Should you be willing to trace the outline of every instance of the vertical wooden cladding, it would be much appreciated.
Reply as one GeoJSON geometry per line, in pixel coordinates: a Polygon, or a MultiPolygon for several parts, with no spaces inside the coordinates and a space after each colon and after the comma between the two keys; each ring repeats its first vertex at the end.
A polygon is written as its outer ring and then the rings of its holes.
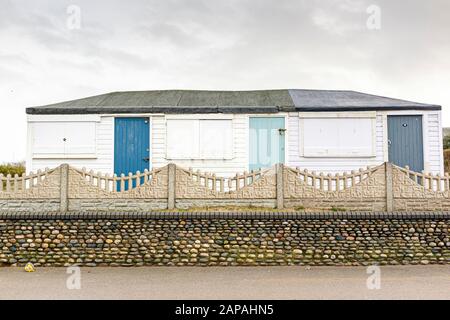
{"type": "Polygon", "coordinates": [[[270,167],[278,163],[285,163],[285,117],[249,117],[249,170],[255,170],[270,167]]]}
{"type": "Polygon", "coordinates": [[[408,166],[412,171],[420,172],[424,170],[424,147],[422,121],[422,115],[396,115],[394,116],[388,116],[388,132],[389,154],[389,161],[401,167],[408,166]]]}
{"type": "Polygon", "coordinates": [[[115,118],[114,139],[114,173],[118,175],[132,173],[139,171],[142,172],[146,169],[149,169],[150,159],[149,130],[149,118],[115,118]]]}

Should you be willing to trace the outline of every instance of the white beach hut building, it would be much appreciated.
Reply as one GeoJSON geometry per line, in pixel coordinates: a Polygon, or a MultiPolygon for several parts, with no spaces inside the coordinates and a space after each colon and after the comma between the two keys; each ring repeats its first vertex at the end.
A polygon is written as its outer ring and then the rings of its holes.
{"type": "Polygon", "coordinates": [[[378,165],[387,161],[403,166],[407,165],[413,170],[443,173],[441,106],[419,103],[350,91],[312,90],[211,91],[167,90],[158,91],[114,92],[86,98],[43,106],[27,108],[28,134],[26,167],[28,172],[68,163],[73,166],[110,174],[119,174],[160,167],[172,162],[183,167],[214,173],[226,177],[241,172],[282,163],[324,173],[348,172],[362,167],[378,165]]]}

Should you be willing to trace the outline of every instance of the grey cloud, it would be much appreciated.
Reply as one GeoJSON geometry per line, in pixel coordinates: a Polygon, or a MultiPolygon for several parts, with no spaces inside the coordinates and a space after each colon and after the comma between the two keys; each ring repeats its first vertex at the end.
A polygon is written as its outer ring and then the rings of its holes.
{"type": "Polygon", "coordinates": [[[191,48],[195,48],[199,46],[203,43],[199,37],[194,33],[186,32],[182,27],[175,24],[169,23],[160,22],[149,25],[142,25],[138,28],[141,35],[146,39],[150,41],[161,41],[167,44],[177,47],[191,48]]]}
{"type": "MultiPolygon", "coordinates": [[[[351,89],[444,105],[444,124],[449,125],[450,85],[450,21],[448,17],[450,2],[446,0],[294,0],[290,1],[256,0],[135,0],[131,2],[116,0],[0,0],[0,92],[7,92],[11,102],[3,104],[0,116],[9,108],[23,108],[28,105],[43,104],[116,90],[180,88],[231,89],[304,88],[351,89]],[[382,20],[381,30],[371,31],[366,28],[367,6],[375,4],[381,8],[382,20]],[[81,7],[82,29],[70,31],[66,28],[67,6],[73,4],[81,7]]],[[[0,151],[25,143],[25,136],[19,134],[15,142],[0,141],[0,151]]],[[[6,128],[0,128],[0,137],[8,132],[6,128]]]]}

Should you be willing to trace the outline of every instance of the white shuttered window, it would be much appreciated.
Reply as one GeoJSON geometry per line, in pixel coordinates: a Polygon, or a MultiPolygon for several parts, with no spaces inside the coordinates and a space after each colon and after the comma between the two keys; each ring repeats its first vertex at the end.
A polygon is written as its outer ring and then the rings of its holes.
{"type": "Polygon", "coordinates": [[[330,116],[326,117],[308,117],[301,119],[303,126],[301,141],[303,142],[303,155],[306,157],[370,157],[375,156],[375,116],[367,115],[348,116],[342,115],[335,117],[330,116]]]}
{"type": "Polygon", "coordinates": [[[233,140],[232,127],[232,120],[200,119],[167,119],[167,126],[166,140],[167,156],[168,159],[232,159],[233,140]]]}
{"type": "Polygon", "coordinates": [[[96,122],[63,122],[44,121],[33,123],[33,158],[44,158],[63,157],[67,158],[74,157],[95,157],[96,153],[96,122]]]}

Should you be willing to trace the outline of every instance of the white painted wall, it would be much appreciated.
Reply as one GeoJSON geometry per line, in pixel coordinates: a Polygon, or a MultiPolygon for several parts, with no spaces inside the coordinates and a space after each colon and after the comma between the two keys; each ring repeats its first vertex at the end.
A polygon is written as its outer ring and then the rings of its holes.
{"type": "Polygon", "coordinates": [[[428,116],[428,143],[429,165],[429,171],[436,173],[444,173],[444,161],[442,149],[443,149],[442,132],[442,126],[441,111],[437,112],[430,112],[428,116]]]}
{"type": "MultiPolygon", "coordinates": [[[[296,166],[319,172],[332,173],[355,170],[363,167],[379,165],[387,160],[387,132],[386,123],[387,115],[402,114],[419,114],[423,116],[425,167],[426,171],[437,173],[443,173],[442,135],[441,130],[441,111],[389,111],[389,112],[376,112],[375,139],[375,157],[325,158],[309,158],[301,156],[300,147],[300,118],[297,112],[286,114],[278,114],[287,117],[286,126],[286,164],[290,166],[296,166]]],[[[183,167],[198,170],[215,173],[220,176],[230,176],[248,170],[248,147],[249,134],[248,119],[249,115],[241,114],[232,115],[233,150],[231,159],[212,159],[208,160],[192,159],[166,160],[166,117],[162,115],[145,115],[141,114],[136,116],[147,116],[151,118],[150,134],[151,144],[151,166],[157,168],[173,162],[183,167]]],[[[30,115],[28,125],[27,172],[40,169],[55,167],[62,163],[68,163],[79,168],[84,167],[91,170],[112,174],[114,169],[114,115],[101,115],[96,125],[96,158],[52,158],[33,159],[33,121],[40,119],[46,119],[56,116],[36,116],[30,115]]],[[[69,115],[57,116],[60,121],[72,121],[77,116],[69,115]]],[[[213,114],[207,116],[213,119],[229,118],[230,115],[213,114]]]]}
{"type": "Polygon", "coordinates": [[[428,154],[428,163],[426,163],[425,170],[435,173],[443,173],[444,169],[443,148],[442,126],[441,121],[441,111],[436,112],[429,112],[427,118],[427,133],[425,136],[428,140],[426,154],[428,154]]]}
{"type": "Polygon", "coordinates": [[[440,122],[441,115],[441,111],[412,111],[396,111],[376,112],[376,118],[375,141],[375,157],[318,158],[302,157],[300,150],[300,127],[301,123],[297,119],[297,113],[290,113],[289,122],[289,126],[290,132],[288,136],[289,140],[288,144],[289,152],[288,151],[289,158],[287,164],[291,166],[296,166],[319,172],[330,173],[339,173],[345,171],[357,170],[367,166],[376,166],[388,160],[387,127],[387,115],[422,115],[423,119],[424,159],[425,171],[435,173],[443,173],[442,130],[440,122]]]}

